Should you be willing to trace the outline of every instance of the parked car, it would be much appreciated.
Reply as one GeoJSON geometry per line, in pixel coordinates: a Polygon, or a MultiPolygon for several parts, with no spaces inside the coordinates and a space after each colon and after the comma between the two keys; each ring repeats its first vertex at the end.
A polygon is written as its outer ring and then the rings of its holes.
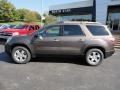
{"type": "Polygon", "coordinates": [[[4,25],[0,25],[0,30],[8,29],[9,27],[9,25],[7,24],[2,24],[4,25]]]}
{"type": "Polygon", "coordinates": [[[15,27],[17,25],[15,24],[10,24],[9,27],[11,29],[15,27]]]}
{"type": "Polygon", "coordinates": [[[106,26],[96,22],[63,22],[48,26],[47,26],[39,30],[31,35],[25,36],[16,36],[8,39],[5,45],[5,52],[7,52],[13,59],[16,63],[23,64],[28,63],[31,59],[32,58],[38,57],[42,55],[70,55],[81,56],[85,57],[85,60],[88,65],[95,66],[100,65],[103,60],[104,59],[110,56],[115,53],[114,46],[115,40],[114,38],[106,26]]]}
{"type": "MultiPolygon", "coordinates": [[[[12,36],[19,35],[26,35],[31,34],[40,28],[40,26],[35,24],[21,24],[17,25],[12,28],[7,29],[3,30],[0,31],[0,42],[5,43],[8,38],[12,36]]],[[[12,26],[11,25],[11,27],[12,27],[12,26]]]]}

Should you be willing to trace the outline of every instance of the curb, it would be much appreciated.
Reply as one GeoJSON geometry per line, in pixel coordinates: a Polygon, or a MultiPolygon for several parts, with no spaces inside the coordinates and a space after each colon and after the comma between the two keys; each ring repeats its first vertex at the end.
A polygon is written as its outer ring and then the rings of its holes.
{"type": "Polygon", "coordinates": [[[116,49],[114,50],[120,52],[120,49],[116,49]]]}

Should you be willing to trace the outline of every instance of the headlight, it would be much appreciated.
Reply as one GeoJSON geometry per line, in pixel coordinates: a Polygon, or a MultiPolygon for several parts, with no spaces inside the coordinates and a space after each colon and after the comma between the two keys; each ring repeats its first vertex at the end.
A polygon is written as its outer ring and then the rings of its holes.
{"type": "Polygon", "coordinates": [[[16,36],[20,34],[18,32],[14,32],[12,35],[12,36],[16,36]]]}
{"type": "Polygon", "coordinates": [[[7,44],[10,40],[11,42],[12,37],[9,37],[6,42],[7,44]]]}

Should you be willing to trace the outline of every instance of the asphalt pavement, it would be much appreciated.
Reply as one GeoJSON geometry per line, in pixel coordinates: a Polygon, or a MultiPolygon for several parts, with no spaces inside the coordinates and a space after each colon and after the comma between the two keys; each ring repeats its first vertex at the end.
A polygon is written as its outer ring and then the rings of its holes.
{"type": "Polygon", "coordinates": [[[70,58],[50,57],[43,57],[35,59],[33,59],[30,63],[26,64],[21,64],[23,65],[16,64],[6,55],[4,51],[4,48],[1,44],[0,46],[0,90],[120,90],[120,50],[116,50],[116,53],[111,57],[103,61],[103,62],[100,66],[96,67],[91,67],[86,65],[82,62],[80,62],[78,58],[70,58]]]}

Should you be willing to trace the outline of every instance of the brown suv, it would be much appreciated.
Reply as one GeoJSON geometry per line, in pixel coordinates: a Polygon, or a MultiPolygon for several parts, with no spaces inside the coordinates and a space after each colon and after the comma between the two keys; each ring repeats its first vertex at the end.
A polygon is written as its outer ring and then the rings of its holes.
{"type": "Polygon", "coordinates": [[[114,48],[114,44],[115,40],[106,26],[96,22],[63,22],[47,26],[39,30],[33,34],[32,35],[24,36],[20,36],[10,37],[7,41],[5,45],[5,50],[13,59],[16,63],[23,64],[29,62],[31,59],[44,54],[45,55],[71,55],[84,56],[87,63],[88,64],[94,66],[101,64],[102,60],[110,56],[115,52],[114,48]]]}

